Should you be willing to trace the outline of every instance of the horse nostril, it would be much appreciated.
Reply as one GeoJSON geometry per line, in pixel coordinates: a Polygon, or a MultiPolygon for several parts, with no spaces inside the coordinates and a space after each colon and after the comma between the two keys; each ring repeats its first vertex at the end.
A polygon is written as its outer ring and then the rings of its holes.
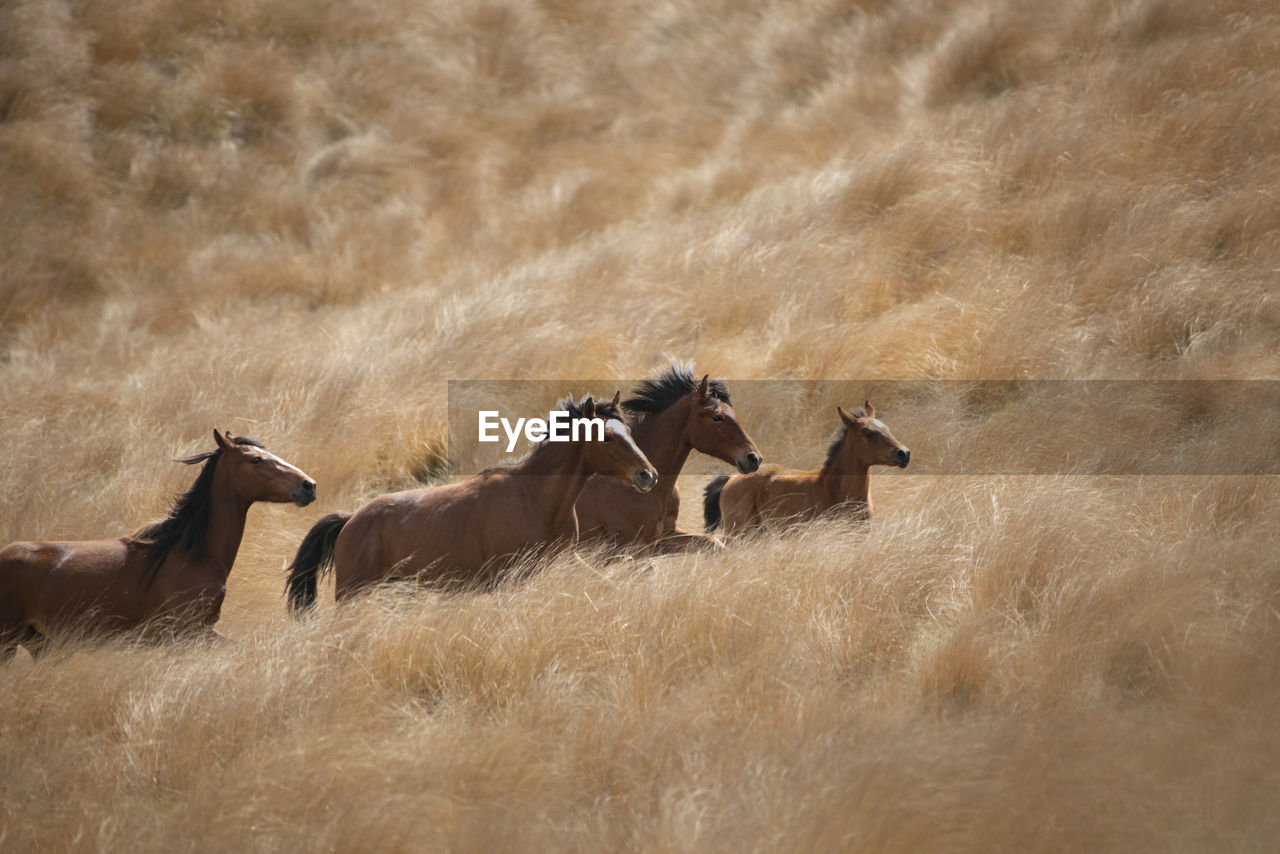
{"type": "Polygon", "coordinates": [[[739,468],[741,472],[746,473],[754,472],[758,470],[761,462],[761,457],[758,453],[752,452],[748,452],[739,462],[739,468]]]}
{"type": "Polygon", "coordinates": [[[897,450],[897,457],[904,466],[910,461],[910,453],[909,449],[901,448],[897,450]]]}

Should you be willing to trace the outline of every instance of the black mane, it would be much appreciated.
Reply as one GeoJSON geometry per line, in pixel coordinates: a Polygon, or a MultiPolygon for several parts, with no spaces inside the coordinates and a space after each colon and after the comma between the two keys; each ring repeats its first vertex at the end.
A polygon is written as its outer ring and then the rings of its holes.
{"type": "MultiPolygon", "coordinates": [[[[179,494],[165,519],[146,526],[127,538],[128,544],[149,547],[142,573],[146,589],[151,586],[167,556],[176,546],[189,553],[197,553],[204,548],[211,502],[210,495],[214,472],[222,451],[219,449],[176,461],[187,465],[204,464],[195,482],[186,492],[179,494]]],[[[246,437],[227,437],[234,444],[262,447],[261,443],[246,437]]]]}
{"type": "MultiPolygon", "coordinates": [[[[622,408],[610,400],[595,400],[595,413],[597,418],[624,420],[622,408]]],[[[583,407],[589,396],[576,401],[570,396],[563,399],[557,403],[553,411],[567,411],[572,419],[579,419],[584,418],[583,407]]]]}
{"type": "MultiPolygon", "coordinates": [[[[701,380],[695,376],[692,363],[681,365],[673,363],[658,377],[644,380],[622,404],[627,411],[637,416],[637,424],[649,415],[663,411],[696,390],[701,380]]],[[[708,382],[708,395],[727,404],[732,403],[724,380],[713,379],[708,382]]]]}

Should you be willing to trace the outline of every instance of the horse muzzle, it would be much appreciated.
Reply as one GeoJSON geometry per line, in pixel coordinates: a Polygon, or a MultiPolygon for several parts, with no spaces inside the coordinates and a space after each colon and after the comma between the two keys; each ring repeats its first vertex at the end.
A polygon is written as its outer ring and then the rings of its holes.
{"type": "Polygon", "coordinates": [[[290,489],[290,494],[295,504],[300,507],[304,507],[315,501],[317,493],[316,491],[317,487],[316,482],[311,480],[307,480],[290,489]]]}
{"type": "Polygon", "coordinates": [[[752,473],[758,470],[762,461],[761,455],[754,450],[738,457],[735,462],[738,469],[741,473],[746,474],[752,473]]]}
{"type": "Polygon", "coordinates": [[[910,451],[906,448],[899,448],[895,451],[893,464],[900,468],[906,468],[910,461],[910,451]]]}
{"type": "Polygon", "coordinates": [[[658,475],[653,469],[644,469],[636,472],[632,477],[632,482],[635,488],[642,493],[650,491],[658,482],[658,475]]]}

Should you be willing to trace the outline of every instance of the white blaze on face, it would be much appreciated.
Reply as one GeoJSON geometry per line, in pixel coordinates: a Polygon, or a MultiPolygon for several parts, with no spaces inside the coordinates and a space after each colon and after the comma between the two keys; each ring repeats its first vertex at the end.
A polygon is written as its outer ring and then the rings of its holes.
{"type": "Polygon", "coordinates": [[[626,443],[635,453],[643,458],[643,454],[635,443],[630,431],[623,423],[616,419],[608,419],[605,423],[605,428],[606,434],[616,440],[626,443]]]}
{"type": "Polygon", "coordinates": [[[261,449],[257,449],[258,453],[263,459],[276,465],[287,473],[291,473],[302,479],[307,479],[306,475],[299,469],[281,458],[267,451],[261,449]]]}

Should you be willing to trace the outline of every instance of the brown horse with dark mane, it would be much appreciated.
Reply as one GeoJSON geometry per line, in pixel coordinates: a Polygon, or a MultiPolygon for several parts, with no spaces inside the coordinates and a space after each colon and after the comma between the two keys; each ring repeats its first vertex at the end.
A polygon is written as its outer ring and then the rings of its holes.
{"type": "Polygon", "coordinates": [[[747,475],[722,476],[713,480],[705,489],[704,512],[707,530],[712,531],[723,521],[727,533],[765,527],[776,528],[798,521],[813,519],[837,507],[845,508],[854,520],[868,520],[873,512],[868,493],[871,465],[886,465],[905,468],[910,460],[910,451],[893,437],[886,425],[876,418],[874,408],[866,401],[864,409],[848,412],[837,406],[842,425],[820,470],[803,473],[788,472],[775,466],[747,475]]]}
{"type": "Polygon", "coordinates": [[[636,443],[661,475],[658,486],[645,493],[637,493],[619,482],[599,476],[591,478],[578,501],[577,510],[582,539],[603,539],[616,546],[659,544],[663,549],[718,544],[711,536],[679,530],[676,525],[680,504],[677,478],[691,452],[695,450],[736,466],[740,472],[749,473],[759,469],[762,455],[737,420],[725,382],[704,376],[698,381],[691,365],[672,365],[656,378],[645,380],[621,406],[632,416],[631,429],[636,443]]]}
{"type": "Polygon", "coordinates": [[[659,477],[633,440],[615,399],[612,403],[597,404],[589,396],[578,404],[569,399],[558,403],[557,410],[569,412],[570,422],[603,422],[603,442],[588,429],[572,441],[544,441],[522,460],[495,466],[456,483],[389,494],[375,498],[355,513],[335,513],[320,519],[303,540],[288,571],[287,592],[291,609],[297,614],[315,605],[318,576],[331,570],[335,573],[335,597],[340,601],[387,578],[405,578],[440,587],[481,587],[494,584],[515,560],[534,551],[572,546],[579,534],[574,506],[589,477],[597,474],[627,482],[638,491],[650,490],[659,477]]]}
{"type": "Polygon", "coordinates": [[[214,634],[229,575],[241,543],[249,507],[256,501],[291,502],[304,507],[316,498],[316,483],[297,468],[265,450],[258,442],[243,437],[229,438],[214,430],[217,449],[179,461],[189,465],[204,464],[192,488],[178,497],[167,518],[128,536],[109,540],[65,542],[16,542],[0,550],[0,661],[11,656],[20,644],[38,656],[47,638],[61,632],[99,634],[143,630],[147,637],[190,634],[214,634]]]}

